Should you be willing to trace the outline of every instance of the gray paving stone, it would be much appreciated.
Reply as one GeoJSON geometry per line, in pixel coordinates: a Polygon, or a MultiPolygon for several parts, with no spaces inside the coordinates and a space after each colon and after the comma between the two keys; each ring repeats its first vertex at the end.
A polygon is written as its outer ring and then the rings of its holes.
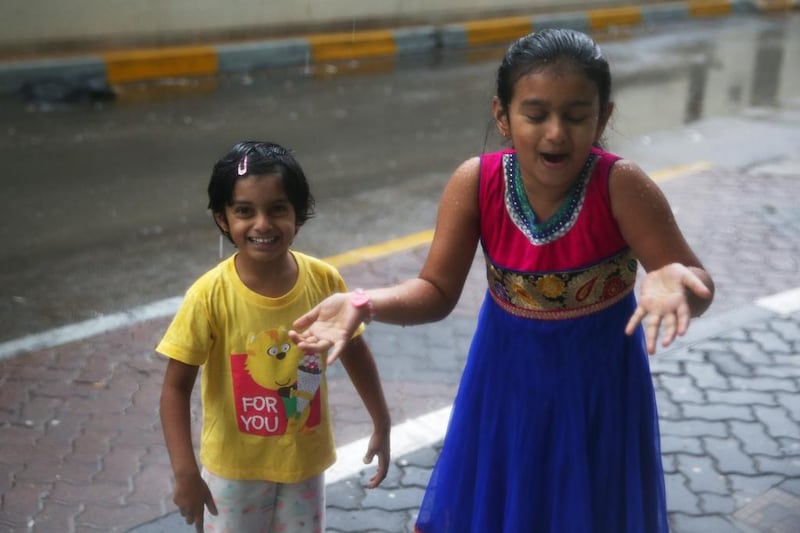
{"type": "Polygon", "coordinates": [[[783,392],[779,392],[775,394],[775,396],[780,404],[789,411],[790,415],[795,422],[800,421],[800,394],[790,394],[783,392]]]}
{"type": "Polygon", "coordinates": [[[755,415],[759,421],[766,425],[768,434],[773,437],[786,437],[796,439],[800,438],[800,428],[788,415],[787,411],[781,407],[776,407],[754,406],[755,415]]]}
{"type": "Polygon", "coordinates": [[[699,455],[703,454],[702,441],[697,437],[682,437],[667,435],[666,436],[662,435],[661,440],[661,448],[662,454],[683,453],[687,453],[693,455],[699,455]]]}
{"type": "Polygon", "coordinates": [[[691,375],[694,380],[695,385],[702,390],[706,390],[710,388],[725,389],[729,389],[729,383],[726,377],[720,373],[718,369],[713,364],[706,362],[687,362],[685,366],[687,374],[691,375]]]}
{"type": "Polygon", "coordinates": [[[665,483],[667,498],[667,507],[672,512],[693,515],[698,515],[702,513],[699,506],[699,497],[688,489],[685,477],[680,473],[665,475],[665,483]]]}
{"type": "Polygon", "coordinates": [[[725,423],[720,421],[695,420],[683,418],[679,420],[660,420],[661,435],[666,435],[680,437],[703,437],[708,436],[725,437],[729,435],[728,429],[725,423]]]}
{"type": "Polygon", "coordinates": [[[403,533],[408,518],[405,512],[393,512],[377,509],[367,508],[354,511],[340,511],[335,509],[329,510],[326,519],[326,531],[340,533],[376,533],[380,532],[393,533],[403,533]]]}
{"type": "Polygon", "coordinates": [[[718,470],[724,474],[737,473],[748,475],[753,475],[758,472],[754,459],[750,456],[744,453],[738,440],[729,438],[704,437],[703,442],[704,446],[708,453],[716,462],[718,470]]]}
{"type": "Polygon", "coordinates": [[[797,392],[799,388],[797,382],[792,379],[784,379],[768,377],[744,378],[732,377],[730,379],[732,390],[742,390],[746,391],[750,390],[768,392],[772,391],[797,392]]]}
{"type": "Polygon", "coordinates": [[[745,364],[731,353],[728,349],[721,351],[715,351],[707,352],[707,358],[714,366],[721,375],[728,376],[751,377],[754,373],[753,366],[745,364]]]}
{"type": "Polygon", "coordinates": [[[660,376],[659,380],[665,389],[669,391],[669,395],[672,400],[679,404],[686,402],[702,403],[704,400],[703,392],[697,387],[689,376],[660,376]]]}
{"type": "Polygon", "coordinates": [[[730,521],[720,516],[693,516],[680,513],[672,514],[670,524],[672,533],[745,533],[744,530],[740,529],[730,521]]]}
{"type": "Polygon", "coordinates": [[[758,473],[767,474],[773,473],[785,476],[789,479],[796,478],[800,478],[800,455],[787,456],[779,458],[768,456],[763,456],[757,455],[752,458],[757,466],[758,473]]]}
{"type": "MultiPolygon", "coordinates": [[[[710,390],[705,392],[709,403],[722,403],[734,405],[763,405],[772,406],[777,405],[778,401],[775,396],[771,392],[759,391],[723,390],[710,390]]],[[[798,412],[800,412],[800,401],[798,401],[798,412]]]]}
{"type": "Polygon", "coordinates": [[[734,341],[729,343],[729,349],[740,357],[743,363],[751,365],[770,365],[773,361],[770,354],[762,350],[760,345],[749,340],[742,341],[734,341]]]}
{"type": "Polygon", "coordinates": [[[788,317],[784,318],[779,318],[770,322],[770,328],[775,331],[783,339],[787,342],[793,343],[793,350],[796,354],[798,348],[797,344],[800,343],[800,324],[797,320],[793,320],[788,317]]]}
{"type": "Polygon", "coordinates": [[[381,509],[387,511],[413,510],[418,508],[422,500],[424,493],[424,489],[420,487],[402,487],[402,488],[387,490],[379,488],[374,489],[368,492],[362,503],[363,508],[372,508],[381,509]]]}
{"type": "Polygon", "coordinates": [[[700,505],[704,513],[704,514],[721,515],[731,515],[735,510],[735,503],[730,494],[717,494],[704,492],[700,494],[700,505]]]}
{"type": "Polygon", "coordinates": [[[785,477],[781,475],[768,474],[753,476],[744,476],[736,474],[731,474],[728,478],[731,484],[731,489],[737,503],[737,507],[746,505],[771,488],[776,486],[784,481],[785,477]]]}
{"type": "Polygon", "coordinates": [[[438,458],[438,451],[432,447],[424,447],[406,455],[397,461],[397,464],[402,467],[411,466],[421,468],[432,468],[435,464],[438,458]]]}
{"type": "Polygon", "coordinates": [[[767,434],[764,426],[760,423],[743,422],[734,420],[729,423],[731,428],[731,435],[735,437],[742,445],[745,452],[751,455],[759,454],[775,456],[782,456],[778,442],[767,434]]]}
{"type": "Polygon", "coordinates": [[[691,456],[678,454],[677,459],[678,471],[682,473],[685,477],[688,489],[694,493],[707,492],[723,495],[728,493],[725,477],[716,470],[713,462],[709,456],[691,456]]]}
{"type": "Polygon", "coordinates": [[[326,506],[345,510],[350,509],[358,509],[365,496],[365,490],[361,484],[355,479],[351,478],[339,482],[326,487],[326,506]]]}
{"type": "Polygon", "coordinates": [[[412,466],[410,466],[404,469],[404,475],[400,483],[405,487],[414,486],[424,489],[426,488],[431,475],[431,469],[427,468],[423,468],[412,466]]]}
{"type": "Polygon", "coordinates": [[[703,404],[685,403],[682,408],[685,417],[691,419],[701,419],[707,421],[727,421],[734,420],[751,421],[755,420],[755,416],[752,410],[749,406],[739,406],[727,404],[703,404]]]}
{"type": "Polygon", "coordinates": [[[794,353],[792,345],[784,339],[775,331],[754,331],[752,335],[753,340],[758,343],[763,352],[773,354],[786,354],[788,355],[794,353]]]}

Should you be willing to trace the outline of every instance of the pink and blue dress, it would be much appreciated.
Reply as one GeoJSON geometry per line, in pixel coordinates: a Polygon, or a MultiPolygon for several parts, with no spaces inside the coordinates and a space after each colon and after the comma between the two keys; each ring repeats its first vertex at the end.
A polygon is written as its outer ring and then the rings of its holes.
{"type": "Polygon", "coordinates": [[[485,257],[488,287],[441,453],[432,475],[416,523],[420,533],[667,533],[668,528],[655,396],[641,327],[630,337],[623,330],[637,303],[633,292],[638,263],[622,236],[610,209],[608,176],[617,157],[595,147],[559,212],[545,222],[538,222],[525,193],[513,149],[481,156],[479,194],[481,242],[485,257]]]}

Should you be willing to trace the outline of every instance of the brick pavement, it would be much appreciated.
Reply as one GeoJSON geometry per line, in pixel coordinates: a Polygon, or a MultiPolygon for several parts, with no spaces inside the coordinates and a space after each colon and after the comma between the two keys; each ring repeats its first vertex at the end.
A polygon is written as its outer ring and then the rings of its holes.
{"type": "MultiPolygon", "coordinates": [[[[742,172],[714,169],[662,183],[691,244],[697,248],[717,281],[718,298],[706,316],[694,322],[688,337],[652,360],[661,418],[670,517],[674,532],[798,531],[800,520],[800,314],[779,315],[752,304],[755,299],[800,285],[800,210],[796,203],[800,164],[790,160],[782,165],[742,172]]],[[[157,405],[164,362],[151,350],[169,320],[158,319],[0,362],[0,498],[0,531],[134,531],[138,533],[185,530],[171,503],[171,475],[158,421],[157,405]]],[[[484,286],[478,259],[460,304],[454,314],[441,323],[415,327],[413,331],[374,323],[367,332],[376,354],[395,423],[447,405],[452,399],[484,286]],[[429,368],[421,381],[418,368],[429,368]],[[400,351],[411,359],[393,356],[400,351]]],[[[329,532],[409,531],[437,450],[436,444],[394,458],[389,478],[378,490],[364,491],[363,474],[336,482],[328,487],[329,532]]],[[[343,444],[364,436],[370,425],[354,391],[340,371],[332,369],[330,390],[337,441],[343,444]]],[[[350,285],[374,286],[415,274],[424,256],[425,247],[341,269],[350,285]]]]}

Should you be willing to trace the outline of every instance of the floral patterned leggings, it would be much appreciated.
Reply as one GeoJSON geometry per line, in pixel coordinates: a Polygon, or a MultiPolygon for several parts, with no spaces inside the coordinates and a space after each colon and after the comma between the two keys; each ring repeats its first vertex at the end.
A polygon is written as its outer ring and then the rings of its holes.
{"type": "Polygon", "coordinates": [[[230,480],[218,477],[204,469],[202,474],[210,490],[218,511],[218,516],[211,515],[206,508],[204,515],[204,531],[216,533],[253,533],[257,532],[272,533],[320,533],[324,531],[325,489],[324,474],[291,484],[277,483],[266,481],[230,480]]]}

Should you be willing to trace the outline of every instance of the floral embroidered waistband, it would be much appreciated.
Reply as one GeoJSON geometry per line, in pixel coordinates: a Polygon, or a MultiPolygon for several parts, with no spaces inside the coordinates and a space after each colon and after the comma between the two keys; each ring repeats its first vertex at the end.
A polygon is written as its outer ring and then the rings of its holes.
{"type": "Polygon", "coordinates": [[[487,257],[486,261],[489,290],[494,300],[509,313],[522,317],[542,319],[564,319],[587,315],[614,304],[632,291],[635,284],[638,263],[631,250],[627,249],[602,262],[584,269],[539,274],[506,270],[494,265],[487,257]]]}

